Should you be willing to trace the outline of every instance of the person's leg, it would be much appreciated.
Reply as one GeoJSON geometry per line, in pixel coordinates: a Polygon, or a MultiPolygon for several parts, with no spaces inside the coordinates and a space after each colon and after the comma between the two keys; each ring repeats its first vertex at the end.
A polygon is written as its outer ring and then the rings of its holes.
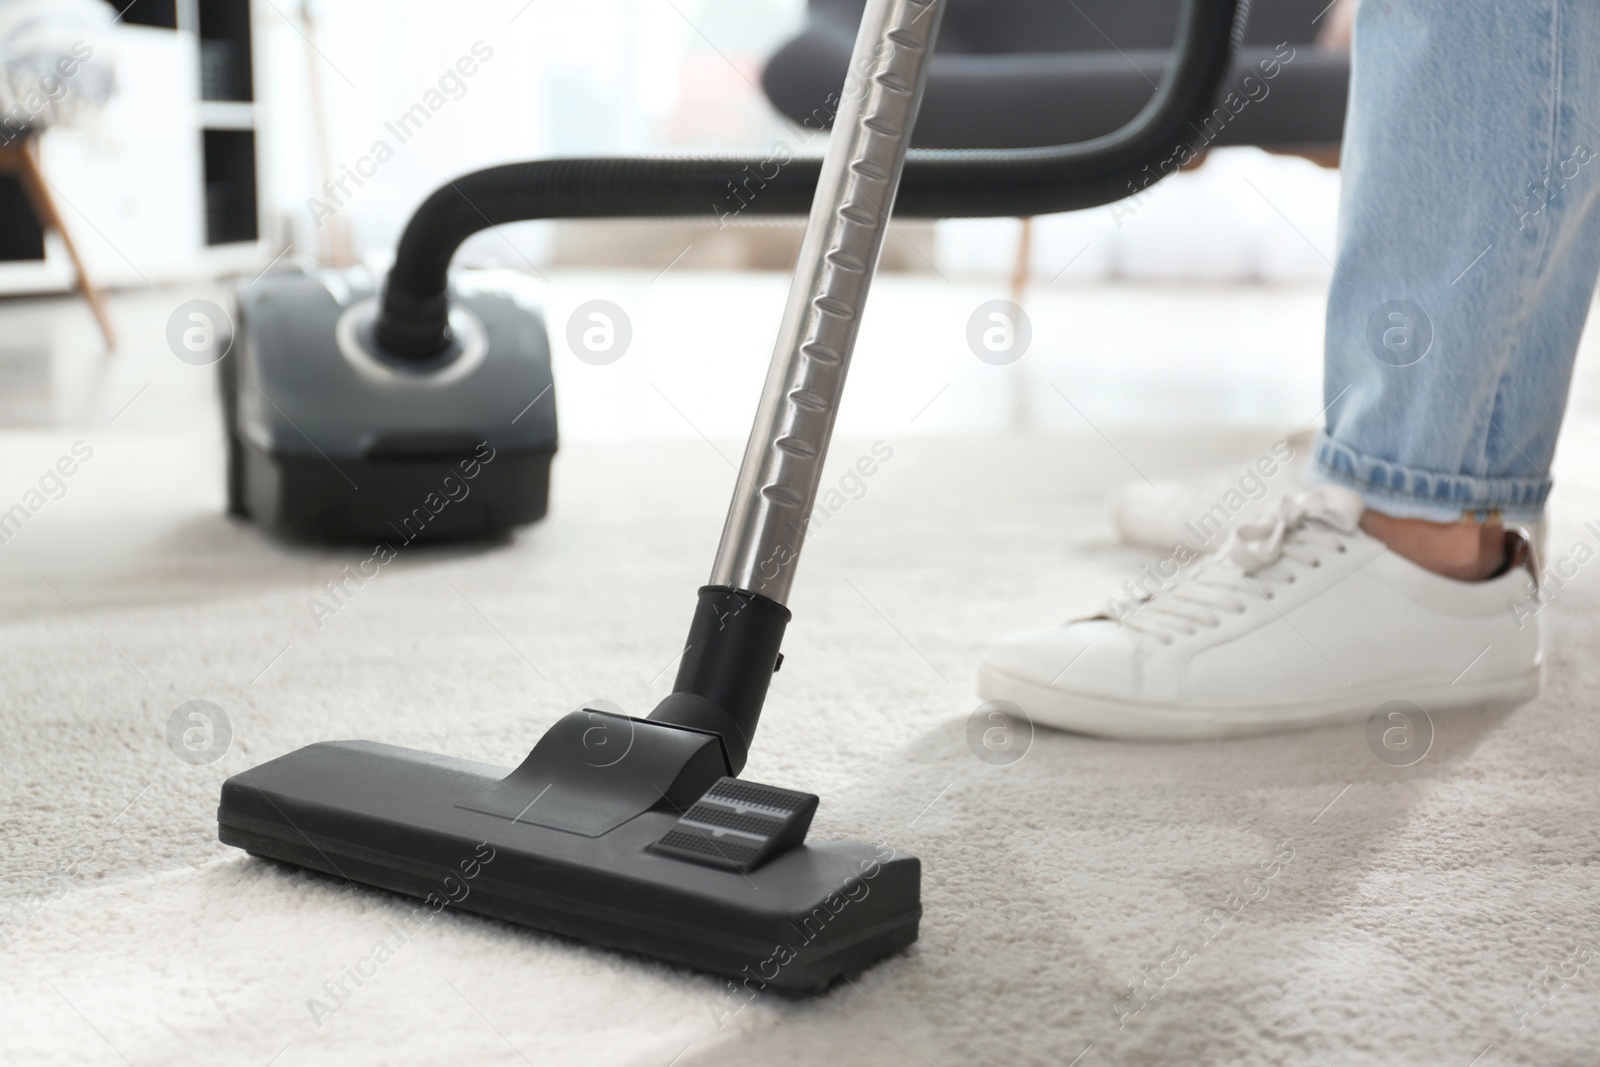
{"type": "Polygon", "coordinates": [[[1314,449],[1318,475],[1359,492],[1373,513],[1363,527],[1409,559],[1456,577],[1479,577],[1494,568],[1501,540],[1474,528],[1480,523],[1538,521],[1551,485],[1549,473],[1578,342],[1600,266],[1600,5],[1576,0],[1519,0],[1492,4],[1437,0],[1363,3],[1357,21],[1351,107],[1346,131],[1338,265],[1329,296],[1325,381],[1328,426],[1314,449]]]}
{"type": "Polygon", "coordinates": [[[1588,0],[1366,0],[1357,18],[1338,265],[1330,294],[1327,353],[1328,427],[1315,452],[1324,485],[1237,529],[1227,547],[1150,596],[1110,601],[1104,616],[1010,638],[985,652],[980,694],[1014,702],[1044,724],[1117,737],[1212,737],[1365,717],[1406,702],[1427,710],[1525,700],[1537,692],[1540,664],[1537,607],[1525,601],[1529,574],[1493,559],[1505,545],[1492,524],[1539,519],[1575,351],[1600,263],[1600,5],[1588,0]]]}

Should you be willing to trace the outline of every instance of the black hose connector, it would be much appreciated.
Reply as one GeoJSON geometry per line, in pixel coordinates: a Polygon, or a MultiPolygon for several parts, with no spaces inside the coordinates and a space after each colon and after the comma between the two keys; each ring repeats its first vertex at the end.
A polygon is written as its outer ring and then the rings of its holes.
{"type": "MultiPolygon", "coordinates": [[[[720,208],[735,191],[737,212],[760,216],[807,215],[820,173],[821,159],[679,159],[591,158],[540,160],[493,167],[457,178],[434,192],[414,213],[403,234],[385,288],[375,336],[387,357],[425,363],[449,347],[447,272],[456,250],[467,237],[491,226],[532,219],[726,216],[720,208]]],[[[1116,132],[1074,145],[1034,149],[910,152],[894,209],[901,218],[1021,217],[1100,206],[1141,191],[1190,160],[1232,65],[1250,0],[1186,0],[1181,8],[1174,58],[1154,95],[1134,120],[1116,132]]]]}
{"type": "Polygon", "coordinates": [[[701,587],[691,627],[672,693],[650,714],[649,719],[718,734],[722,739],[731,774],[736,776],[745,764],[772,675],[778,667],[781,642],[791,615],[786,607],[761,595],[723,586],[701,587]]]}

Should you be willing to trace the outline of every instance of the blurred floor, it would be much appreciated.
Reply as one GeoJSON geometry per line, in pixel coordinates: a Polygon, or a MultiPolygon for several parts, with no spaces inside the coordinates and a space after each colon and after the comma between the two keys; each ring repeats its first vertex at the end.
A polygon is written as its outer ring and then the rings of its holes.
{"type": "MultiPolygon", "coordinates": [[[[1036,285],[1024,301],[1033,339],[1018,362],[997,366],[979,360],[968,342],[969,322],[982,304],[1008,296],[1003,283],[888,274],[879,279],[866,317],[839,426],[841,434],[971,432],[1132,424],[1240,424],[1309,421],[1319,410],[1320,288],[1316,286],[1036,285]]],[[[553,342],[564,439],[686,438],[741,439],[748,430],[787,289],[788,277],[775,273],[561,273],[541,287],[553,342]],[[599,367],[577,360],[565,343],[567,320],[578,305],[593,298],[613,301],[629,316],[633,341],[621,360],[599,367]]],[[[192,430],[215,421],[212,372],[179,362],[166,347],[167,318],[182,302],[200,297],[227,304],[222,286],[204,285],[114,295],[112,308],[126,342],[116,358],[104,360],[85,310],[69,298],[0,301],[0,428],[116,427],[119,432],[192,430]]]]}
{"type": "MultiPolygon", "coordinates": [[[[1311,422],[1321,410],[1322,285],[1205,285],[1176,283],[1034,284],[1023,301],[1033,338],[1020,360],[1000,367],[979,360],[968,343],[969,321],[984,303],[1008,297],[1002,282],[888,274],[879,277],[865,319],[839,423],[840,434],[931,434],[1152,424],[1170,426],[1294,426],[1311,422]]],[[[787,289],[786,275],[673,272],[561,272],[539,286],[554,348],[564,440],[705,438],[739,441],[747,434],[787,289]],[[633,340],[622,358],[603,367],[579,361],[565,343],[567,322],[577,305],[592,299],[612,300],[629,316],[633,340]]],[[[201,298],[227,305],[227,289],[218,284],[114,294],[111,304],[125,343],[116,358],[105,360],[85,307],[70,298],[0,300],[0,429],[117,427],[118,431],[192,431],[215,422],[212,372],[176,360],[165,343],[168,316],[184,301],[201,298]]],[[[1575,415],[1600,413],[1600,360],[1580,354],[1571,407],[1575,415]]],[[[1600,332],[1591,326],[1583,341],[1584,353],[1600,347],[1600,332]]]]}
{"type": "MultiPolygon", "coordinates": [[[[988,325],[983,308],[1008,294],[1000,281],[888,273],[879,278],[866,316],[837,428],[837,436],[862,438],[1089,431],[1091,458],[1123,478],[1158,477],[1185,472],[1193,434],[1233,428],[1266,441],[1317,421],[1321,408],[1322,286],[1036,282],[1023,298],[1032,341],[1017,361],[998,366],[977,357],[972,338],[988,325]],[[1164,427],[1167,434],[1131,435],[1124,427],[1164,427]]],[[[783,274],[667,272],[563,272],[536,286],[553,347],[562,441],[682,440],[708,441],[729,465],[736,461],[751,422],[789,281],[783,274]],[[567,340],[574,309],[595,298],[614,302],[628,318],[633,340],[621,358],[600,367],[576,358],[567,340]]],[[[199,484],[169,485],[158,470],[139,471],[153,503],[165,494],[216,502],[222,499],[220,429],[213,369],[183,363],[168,348],[169,319],[183,302],[202,298],[227,306],[229,289],[220,283],[114,294],[111,302],[124,349],[107,358],[84,305],[67,297],[0,300],[0,435],[13,453],[36,442],[43,455],[64,435],[98,441],[131,434],[160,437],[171,448],[213,453],[215,475],[199,484]]],[[[1600,414],[1600,332],[1592,324],[1583,339],[1570,408],[1568,439],[1600,414]]],[[[25,484],[0,487],[0,500],[21,492],[25,484]]]]}

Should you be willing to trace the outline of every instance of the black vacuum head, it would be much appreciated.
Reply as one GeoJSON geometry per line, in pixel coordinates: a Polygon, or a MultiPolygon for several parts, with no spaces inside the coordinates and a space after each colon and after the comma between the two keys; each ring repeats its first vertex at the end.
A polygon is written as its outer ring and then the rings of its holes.
{"type": "Polygon", "coordinates": [[[220,840],[256,855],[536,928],[729,976],[753,990],[817,991],[916,940],[920,911],[920,862],[886,847],[847,842],[803,845],[817,797],[730,778],[721,739],[714,733],[584,709],[558,721],[516,770],[363,741],[317,743],[230,778],[223,787],[218,815],[220,840]]]}

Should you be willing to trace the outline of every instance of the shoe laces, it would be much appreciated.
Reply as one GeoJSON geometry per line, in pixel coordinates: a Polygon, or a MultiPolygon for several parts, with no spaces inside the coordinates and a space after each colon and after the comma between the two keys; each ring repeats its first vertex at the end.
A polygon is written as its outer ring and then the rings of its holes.
{"type": "Polygon", "coordinates": [[[1176,577],[1171,584],[1141,599],[1138,610],[1122,619],[1122,625],[1170,645],[1177,636],[1192,636],[1204,628],[1218,628],[1226,615],[1242,615],[1254,599],[1274,600],[1275,586],[1295,584],[1302,568],[1320,568],[1327,553],[1346,554],[1365,505],[1359,496],[1341,487],[1322,485],[1292,494],[1266,509],[1242,519],[1223,546],[1176,577]]]}

